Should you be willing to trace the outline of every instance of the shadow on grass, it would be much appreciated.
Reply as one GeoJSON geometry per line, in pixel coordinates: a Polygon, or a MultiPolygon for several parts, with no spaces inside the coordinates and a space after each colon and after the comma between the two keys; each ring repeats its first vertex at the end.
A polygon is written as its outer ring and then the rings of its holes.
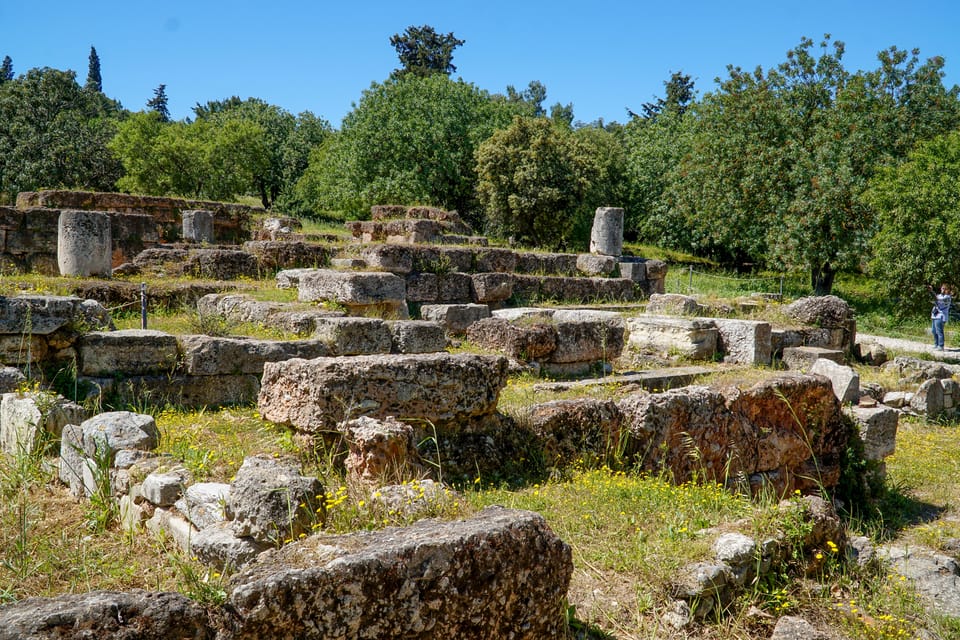
{"type": "Polygon", "coordinates": [[[861,513],[861,521],[865,528],[874,532],[874,538],[880,543],[895,539],[903,530],[916,525],[937,521],[947,508],[912,498],[904,487],[888,484],[873,502],[871,511],[861,513]]]}

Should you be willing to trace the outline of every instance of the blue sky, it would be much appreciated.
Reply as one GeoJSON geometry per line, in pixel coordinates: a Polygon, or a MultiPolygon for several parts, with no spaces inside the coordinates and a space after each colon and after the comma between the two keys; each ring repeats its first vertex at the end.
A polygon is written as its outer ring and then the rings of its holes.
{"type": "Polygon", "coordinates": [[[85,81],[91,44],[100,57],[104,92],[131,110],[141,110],[159,84],[165,84],[173,118],[191,117],[193,104],[233,96],[260,98],[294,113],[308,110],[337,126],[371,82],[384,80],[399,63],[388,38],[409,26],[426,24],[466,41],[455,53],[456,76],[492,92],[503,92],[508,84],[522,90],[533,79],[547,86],[547,105],[572,103],[577,121],[627,121],[626,107],[638,112],[641,104],[663,94],[663,83],[673,70],[691,74],[701,94],[714,88],[729,63],[747,68],[776,66],[804,35],[818,42],[826,32],[846,43],[845,66],[851,70],[876,68],[876,52],[889,47],[919,48],[921,57],[945,56],[948,87],[960,83],[960,4],[952,0],[905,2],[806,1],[638,1],[589,0],[585,2],[516,0],[393,2],[374,0],[291,2],[285,0],[213,2],[160,1],[0,0],[0,56],[10,55],[17,75],[37,66],[76,70],[79,82],[85,81]]]}

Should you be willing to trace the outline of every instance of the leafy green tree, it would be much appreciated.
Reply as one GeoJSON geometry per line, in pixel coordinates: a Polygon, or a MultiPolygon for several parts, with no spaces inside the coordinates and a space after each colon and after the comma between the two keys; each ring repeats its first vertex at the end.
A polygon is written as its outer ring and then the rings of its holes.
{"type": "Polygon", "coordinates": [[[77,84],[74,72],[45,68],[29,70],[24,76],[0,84],[0,191],[8,194],[44,188],[79,188],[111,191],[123,168],[107,150],[107,144],[114,134],[116,123],[121,114],[119,106],[101,94],[85,91],[77,84]]]}
{"type": "Polygon", "coordinates": [[[424,25],[419,27],[409,26],[403,34],[394,34],[390,39],[390,43],[396,50],[403,67],[396,71],[398,75],[412,74],[418,76],[425,76],[433,74],[443,74],[448,76],[457,70],[452,63],[453,51],[466,42],[456,38],[452,32],[444,35],[436,32],[432,26],[424,25]]]}
{"type": "Polygon", "coordinates": [[[9,55],[5,56],[0,64],[0,84],[14,79],[14,74],[12,60],[9,55]]]}
{"type": "Polygon", "coordinates": [[[915,312],[929,305],[928,286],[936,286],[943,281],[960,283],[960,206],[960,131],[954,131],[920,143],[901,165],[882,167],[871,180],[863,199],[876,210],[879,220],[879,229],[872,243],[873,248],[872,271],[889,296],[904,301],[901,310],[915,312]]]}
{"type": "MultiPolygon", "coordinates": [[[[694,101],[696,95],[695,84],[690,75],[672,71],[670,79],[664,82],[666,98],[656,98],[655,102],[642,104],[643,118],[654,119],[665,111],[682,115],[694,101]]],[[[641,117],[631,112],[628,108],[628,113],[633,117],[641,117]]]]}
{"type": "Polygon", "coordinates": [[[913,143],[957,123],[957,94],[942,87],[942,62],[935,58],[922,65],[893,48],[880,56],[881,66],[876,72],[851,74],[842,65],[844,46],[826,36],[817,55],[813,42],[805,37],[776,70],[747,73],[731,67],[727,78],[695,108],[689,151],[671,173],[665,195],[674,216],[685,224],[683,239],[689,249],[721,260],[808,271],[814,294],[829,293],[838,270],[859,268],[877,224],[860,197],[877,165],[897,159],[913,143]]]}
{"type": "Polygon", "coordinates": [[[165,84],[160,84],[154,91],[154,96],[146,104],[147,108],[159,114],[160,118],[162,122],[170,122],[170,115],[168,107],[168,98],[166,94],[165,84]]]}
{"type": "Polygon", "coordinates": [[[506,126],[518,107],[503,100],[494,100],[485,92],[461,80],[452,80],[442,73],[423,77],[408,75],[373,84],[343,121],[341,129],[314,153],[298,188],[299,198],[314,211],[339,211],[354,217],[364,217],[373,204],[425,204],[457,210],[472,223],[482,222],[476,215],[474,149],[496,129],[506,126]]]}
{"type": "Polygon", "coordinates": [[[102,92],[102,84],[100,60],[95,48],[91,45],[88,64],[88,71],[85,88],[92,91],[102,92]]]}
{"type": "Polygon", "coordinates": [[[486,210],[489,231],[502,237],[511,237],[516,242],[540,246],[561,247],[570,234],[577,211],[583,211],[584,202],[600,173],[594,148],[576,137],[570,129],[545,118],[534,118],[517,116],[509,127],[496,132],[479,146],[476,152],[479,197],[486,210]]]}

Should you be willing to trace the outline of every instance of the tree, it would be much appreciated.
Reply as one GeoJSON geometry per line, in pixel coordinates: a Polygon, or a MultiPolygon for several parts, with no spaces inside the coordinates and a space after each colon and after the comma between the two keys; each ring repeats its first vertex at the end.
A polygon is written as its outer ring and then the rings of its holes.
{"type": "Polygon", "coordinates": [[[876,210],[879,220],[879,229],[872,242],[873,254],[871,269],[890,297],[904,301],[900,308],[904,313],[920,311],[929,306],[930,295],[927,287],[943,281],[960,282],[960,253],[955,249],[960,243],[960,131],[955,130],[918,145],[901,165],[882,167],[871,180],[863,199],[876,210]]]}
{"type": "Polygon", "coordinates": [[[456,38],[452,32],[444,35],[437,33],[432,26],[424,25],[419,27],[409,26],[403,34],[394,34],[390,39],[390,43],[396,50],[403,67],[395,72],[399,75],[412,74],[418,76],[424,76],[440,73],[448,76],[457,70],[452,63],[453,51],[466,42],[456,38]]]}
{"type": "Polygon", "coordinates": [[[91,45],[88,64],[88,73],[85,86],[86,89],[97,92],[102,92],[102,85],[100,61],[95,48],[91,45]]]}
{"type": "MultiPolygon", "coordinates": [[[[695,93],[694,82],[690,75],[672,71],[670,79],[664,82],[666,98],[656,98],[655,102],[642,104],[643,118],[654,119],[662,113],[671,112],[682,116],[695,99],[695,93]]],[[[634,118],[639,116],[628,109],[628,113],[634,118]]]]}
{"type": "Polygon", "coordinates": [[[509,237],[520,243],[559,248],[570,235],[576,213],[583,205],[600,172],[591,148],[576,137],[570,129],[546,119],[516,116],[508,128],[496,132],[479,146],[476,152],[478,180],[477,192],[486,212],[489,231],[501,237],[509,237]]]}
{"type": "Polygon", "coordinates": [[[5,56],[0,64],[0,84],[1,84],[14,79],[14,74],[12,60],[9,55],[5,56]]]}
{"type": "Polygon", "coordinates": [[[414,75],[391,78],[381,84],[375,83],[364,92],[358,104],[345,117],[340,131],[311,156],[309,166],[298,188],[299,198],[316,211],[340,211],[357,218],[368,215],[370,206],[376,204],[425,204],[457,210],[472,223],[480,223],[475,198],[476,177],[474,154],[475,147],[496,129],[507,126],[517,107],[502,100],[495,100],[474,85],[439,74],[422,77],[414,75]]]}
{"type": "Polygon", "coordinates": [[[44,188],[78,188],[98,190],[112,190],[123,168],[107,150],[107,143],[112,137],[121,112],[118,105],[101,94],[85,91],[77,84],[74,72],[46,68],[29,70],[24,76],[0,84],[0,191],[8,194],[44,188]]]}
{"type": "Polygon", "coordinates": [[[146,103],[147,108],[159,114],[161,122],[170,122],[170,115],[168,107],[168,98],[165,89],[166,84],[160,84],[154,91],[154,97],[146,103]]]}

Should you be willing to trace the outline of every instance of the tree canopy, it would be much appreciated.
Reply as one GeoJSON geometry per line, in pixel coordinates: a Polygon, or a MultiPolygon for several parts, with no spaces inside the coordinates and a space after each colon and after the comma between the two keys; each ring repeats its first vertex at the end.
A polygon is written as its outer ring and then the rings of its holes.
{"type": "Polygon", "coordinates": [[[453,33],[441,34],[436,32],[432,26],[408,26],[403,34],[394,34],[390,39],[390,43],[396,50],[402,66],[397,72],[398,75],[412,74],[418,76],[425,76],[438,73],[448,75],[456,71],[456,67],[452,63],[454,50],[466,42],[456,38],[453,33]]]}

